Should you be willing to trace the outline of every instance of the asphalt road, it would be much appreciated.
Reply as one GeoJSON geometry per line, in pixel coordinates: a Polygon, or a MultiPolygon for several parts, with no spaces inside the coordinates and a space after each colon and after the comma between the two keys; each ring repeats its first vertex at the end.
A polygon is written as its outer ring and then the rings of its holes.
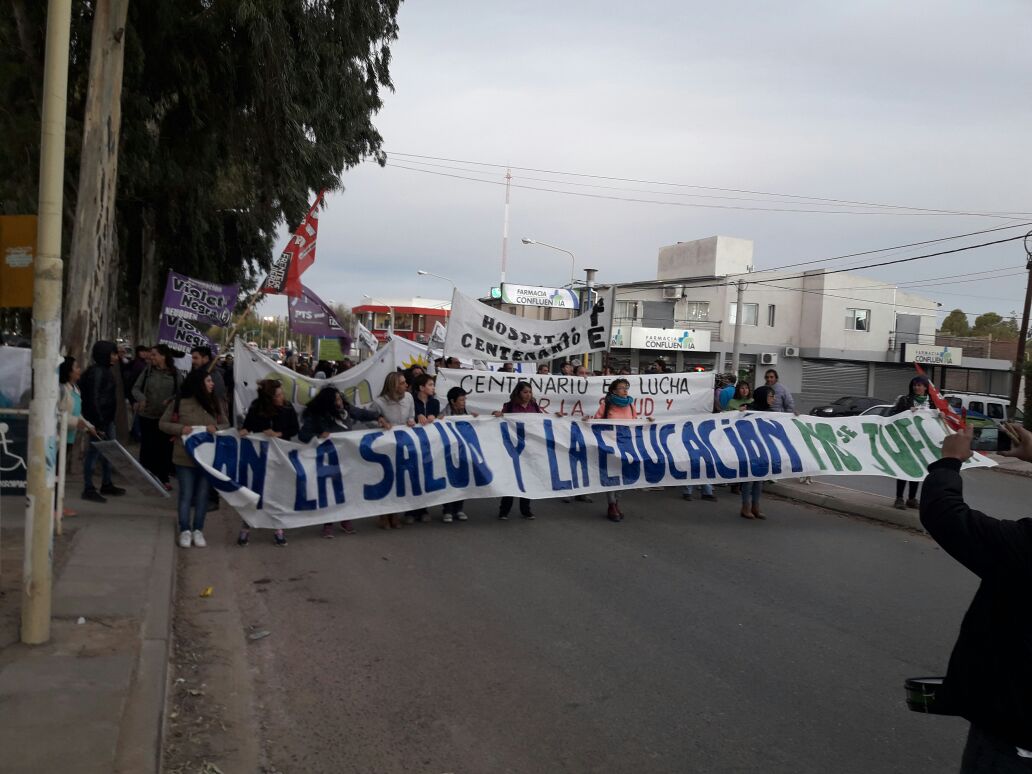
{"type": "MultiPolygon", "coordinates": [[[[1032,479],[1026,477],[989,470],[974,470],[964,473],[964,498],[971,507],[998,518],[1015,519],[1032,516],[1032,479]]],[[[887,505],[891,505],[895,497],[895,484],[893,480],[882,477],[866,476],[835,476],[815,478],[821,482],[841,487],[879,494],[885,497],[887,505]]]]}
{"type": "MultiPolygon", "coordinates": [[[[270,762],[280,772],[857,772],[940,773],[957,769],[967,724],[961,719],[908,713],[902,685],[906,677],[941,674],[977,581],[923,536],[768,498],[768,522],[739,519],[735,499],[722,489],[720,503],[683,502],[674,490],[628,495],[622,525],[604,520],[604,504],[537,503],[537,521],[496,521],[494,501],[468,503],[469,523],[416,525],[388,533],[362,522],[356,535],[324,541],[313,528],[290,533],[290,546],[277,550],[268,533],[254,533],[251,547],[232,551],[230,565],[245,625],[268,629],[272,635],[249,645],[270,762]]],[[[1032,482],[994,473],[994,484],[1030,491],[1032,482]]],[[[236,524],[219,519],[229,540],[236,524]]]]}

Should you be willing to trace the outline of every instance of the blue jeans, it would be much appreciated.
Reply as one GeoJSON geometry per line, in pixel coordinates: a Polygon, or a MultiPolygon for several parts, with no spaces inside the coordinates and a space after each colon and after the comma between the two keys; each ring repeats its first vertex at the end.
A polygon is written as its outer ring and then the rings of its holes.
{"type": "Polygon", "coordinates": [[[754,481],[752,482],[743,482],[741,485],[741,496],[743,506],[753,505],[758,507],[762,490],[763,481],[754,481]]]}
{"type": "MultiPolygon", "coordinates": [[[[93,436],[89,434],[87,447],[84,459],[84,491],[89,491],[95,489],[93,482],[93,472],[98,456],[101,462],[101,468],[102,486],[112,486],[112,474],[110,465],[107,460],[93,445],[96,440],[93,436]]],[[[116,427],[114,421],[106,427],[97,427],[98,431],[103,432],[105,436],[104,440],[111,440],[116,438],[116,427]]]]}
{"type": "Polygon", "coordinates": [[[203,531],[208,505],[209,481],[206,473],[200,468],[191,466],[176,465],[176,476],[179,487],[178,498],[178,518],[180,531],[203,531]],[[191,507],[194,513],[191,525],[191,507]]]}
{"type": "Polygon", "coordinates": [[[714,487],[710,484],[701,484],[699,485],[687,485],[682,487],[682,495],[690,496],[693,493],[695,486],[700,486],[702,490],[702,494],[706,496],[712,496],[714,493],[714,487]]]}

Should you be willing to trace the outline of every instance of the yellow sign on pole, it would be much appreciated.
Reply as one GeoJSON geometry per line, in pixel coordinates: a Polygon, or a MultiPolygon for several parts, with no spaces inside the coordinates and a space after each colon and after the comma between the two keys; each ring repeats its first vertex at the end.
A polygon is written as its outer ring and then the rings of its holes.
{"type": "Polygon", "coordinates": [[[34,264],[37,242],[37,215],[20,215],[18,216],[0,216],[0,308],[32,308],[33,302],[34,264]]]}

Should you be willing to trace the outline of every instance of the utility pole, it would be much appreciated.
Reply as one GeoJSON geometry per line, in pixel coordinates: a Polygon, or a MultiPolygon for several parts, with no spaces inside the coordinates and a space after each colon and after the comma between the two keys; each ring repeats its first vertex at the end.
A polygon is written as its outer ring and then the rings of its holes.
{"type": "Polygon", "coordinates": [[[33,384],[28,433],[27,507],[22,592],[21,641],[26,644],[43,644],[49,640],[52,602],[52,558],[55,464],[58,445],[56,415],[59,392],[57,369],[61,330],[61,311],[63,268],[61,253],[65,135],[71,11],[71,0],[49,0],[47,22],[43,91],[37,245],[34,267],[34,287],[32,321],[32,362],[33,384]]]}
{"type": "MultiPolygon", "coordinates": [[[[590,308],[592,291],[595,285],[595,280],[598,269],[586,268],[585,270],[586,280],[585,287],[582,291],[581,300],[581,313],[585,312],[590,308]]],[[[582,357],[582,363],[585,368],[589,368],[589,355],[586,351],[582,357]]]]}
{"type": "Polygon", "coordinates": [[[1020,408],[1017,404],[1021,381],[1023,377],[1026,345],[1029,328],[1030,307],[1032,307],[1032,230],[1025,237],[1023,242],[1026,253],[1026,267],[1028,274],[1022,320],[1018,341],[1010,394],[1010,402],[1012,409],[1012,414],[1020,408]]]}
{"type": "Polygon", "coordinates": [[[733,335],[732,370],[735,376],[736,384],[739,379],[741,335],[741,330],[743,322],[743,300],[745,284],[741,279],[736,282],[737,289],[736,310],[736,318],[733,335]]]}
{"type": "Polygon", "coordinates": [[[502,252],[501,263],[501,283],[505,283],[506,279],[506,274],[508,251],[509,223],[511,178],[512,180],[511,169],[507,169],[505,176],[505,200],[503,230],[502,252]]]}

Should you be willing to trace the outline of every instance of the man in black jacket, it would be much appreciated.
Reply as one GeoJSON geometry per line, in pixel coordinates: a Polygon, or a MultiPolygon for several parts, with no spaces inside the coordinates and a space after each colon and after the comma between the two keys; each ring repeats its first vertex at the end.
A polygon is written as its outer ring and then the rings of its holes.
{"type": "MultiPolygon", "coordinates": [[[[945,708],[968,719],[971,725],[961,765],[962,774],[1032,772],[1032,517],[1013,521],[995,519],[968,507],[963,500],[961,466],[971,455],[971,428],[944,439],[941,459],[930,465],[920,501],[920,518],[927,531],[943,549],[982,580],[963,621],[950,661],[942,693],[945,708]]],[[[1010,425],[1021,441],[1006,455],[1032,462],[1032,433],[1018,426],[1010,425]]]]}
{"type": "MultiPolygon", "coordinates": [[[[114,439],[116,435],[115,421],[118,405],[117,393],[112,367],[118,365],[119,357],[116,343],[108,341],[97,341],[91,351],[93,362],[81,377],[80,384],[83,417],[95,426],[101,439],[114,439]]],[[[102,503],[107,501],[103,495],[123,495],[125,490],[112,484],[110,463],[93,447],[95,438],[90,436],[84,460],[84,484],[83,499],[102,503]],[[93,471],[98,455],[101,459],[102,485],[99,492],[93,485],[93,471]]]]}

